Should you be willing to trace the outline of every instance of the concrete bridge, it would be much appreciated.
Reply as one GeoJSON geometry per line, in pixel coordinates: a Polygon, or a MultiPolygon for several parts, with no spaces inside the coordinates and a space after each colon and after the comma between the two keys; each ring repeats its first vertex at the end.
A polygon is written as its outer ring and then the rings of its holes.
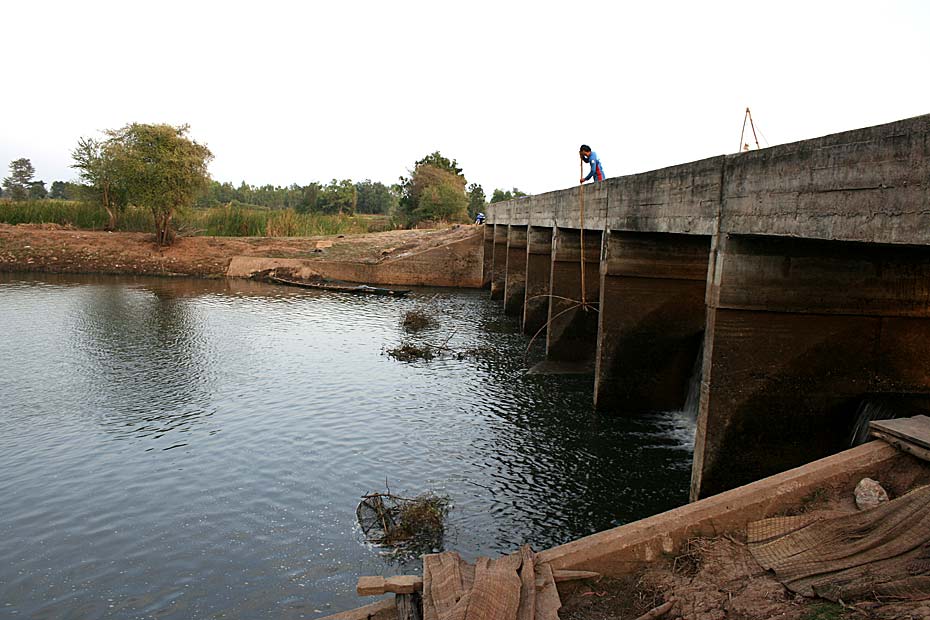
{"type": "Polygon", "coordinates": [[[844,449],[864,398],[895,398],[907,407],[926,408],[930,402],[930,119],[929,115],[755,151],[723,156],[491,205],[485,229],[485,281],[509,313],[521,316],[525,333],[546,332],[546,358],[593,365],[596,408],[622,415],[682,408],[695,361],[700,352],[701,380],[691,499],[711,495],[844,449]]]}

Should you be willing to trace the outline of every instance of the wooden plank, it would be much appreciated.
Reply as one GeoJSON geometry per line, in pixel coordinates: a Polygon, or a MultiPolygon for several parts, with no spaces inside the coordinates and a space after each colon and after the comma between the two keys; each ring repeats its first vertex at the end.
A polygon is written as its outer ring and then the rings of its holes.
{"type": "Polygon", "coordinates": [[[535,602],[536,590],[535,585],[536,579],[534,561],[535,563],[535,557],[533,552],[529,545],[524,545],[521,549],[522,560],[519,574],[521,583],[520,598],[519,607],[516,615],[517,620],[535,620],[535,602]]]}
{"type": "Polygon", "coordinates": [[[358,595],[361,596],[380,595],[385,593],[385,578],[382,576],[360,576],[358,580],[356,590],[358,595]]]}
{"type": "Polygon", "coordinates": [[[542,563],[536,566],[536,571],[542,576],[543,582],[543,588],[536,594],[536,620],[559,620],[558,611],[561,607],[561,602],[555,582],[552,569],[548,563],[542,563]]]}
{"type": "Polygon", "coordinates": [[[554,581],[557,583],[585,579],[596,579],[600,577],[600,573],[592,571],[555,569],[551,572],[553,572],[554,581]]]}
{"type": "Polygon", "coordinates": [[[423,620],[421,610],[421,596],[417,593],[411,593],[407,594],[397,594],[395,598],[397,611],[397,620],[423,620]]]}
{"type": "Polygon", "coordinates": [[[902,451],[910,454],[924,461],[930,462],[930,450],[914,444],[908,441],[874,429],[871,432],[872,436],[882,440],[902,451]]]}
{"type": "MultiPolygon", "coordinates": [[[[591,571],[571,570],[555,569],[552,571],[554,580],[556,583],[579,580],[586,579],[596,579],[600,577],[600,573],[591,571]]],[[[546,581],[542,575],[537,575],[535,582],[535,588],[538,592],[545,587],[546,581]]]]}
{"type": "Polygon", "coordinates": [[[396,608],[395,596],[358,608],[316,619],[319,620],[368,620],[379,614],[383,615],[387,612],[392,611],[396,608]]]}
{"type": "Polygon", "coordinates": [[[483,556],[477,560],[474,586],[469,595],[468,605],[465,620],[515,619],[520,604],[521,582],[517,572],[522,561],[522,555],[518,553],[491,560],[483,556]]]}
{"type": "Polygon", "coordinates": [[[886,420],[878,420],[870,422],[870,430],[882,432],[899,438],[926,449],[930,449],[930,418],[924,414],[910,417],[886,420]]]}
{"type": "Polygon", "coordinates": [[[361,596],[379,595],[387,593],[404,594],[410,594],[423,590],[423,578],[416,575],[397,575],[388,577],[378,576],[365,576],[359,577],[357,587],[357,593],[361,596]]]}

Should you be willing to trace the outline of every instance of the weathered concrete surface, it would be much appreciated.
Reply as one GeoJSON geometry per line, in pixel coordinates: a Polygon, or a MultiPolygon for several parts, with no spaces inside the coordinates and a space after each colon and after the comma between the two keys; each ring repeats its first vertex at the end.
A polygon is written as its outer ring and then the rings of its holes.
{"type": "Polygon", "coordinates": [[[722,175],[725,157],[721,156],[643,173],[605,180],[608,196],[607,225],[611,231],[662,232],[684,234],[710,235],[715,232],[720,206],[722,175]]]}
{"type": "Polygon", "coordinates": [[[525,299],[526,281],[527,246],[527,226],[512,225],[508,226],[507,253],[505,272],[504,309],[506,314],[514,316],[522,316],[525,299]]]}
{"type": "Polygon", "coordinates": [[[490,283],[492,299],[503,299],[506,283],[507,239],[507,232],[508,226],[505,224],[495,224],[493,236],[492,266],[490,283]]]}
{"type": "Polygon", "coordinates": [[[606,224],[608,197],[608,185],[603,183],[585,185],[583,190],[579,187],[519,198],[509,201],[490,204],[487,209],[488,223],[526,225],[573,228],[582,228],[581,207],[581,200],[583,192],[585,209],[584,227],[590,229],[603,230],[606,224]]]}
{"type": "MultiPolygon", "coordinates": [[[[634,175],[618,177],[585,187],[585,228],[617,231],[710,234],[716,231],[744,235],[752,234],[880,243],[930,245],[930,114],[900,121],[749,152],[711,158],[634,175]]],[[[488,223],[580,228],[579,187],[488,205],[488,223]]]]}
{"type": "Polygon", "coordinates": [[[492,272],[492,267],[494,244],[494,225],[482,225],[483,233],[483,268],[482,287],[490,288],[492,272]]]}
{"type": "Polygon", "coordinates": [[[930,244],[930,114],[882,125],[840,133],[727,157],[720,228],[723,233],[753,234],[881,243],[930,244]]]}
{"type": "Polygon", "coordinates": [[[719,240],[715,271],[708,290],[708,305],[721,308],[800,313],[930,317],[930,247],[901,246],[859,243],[828,243],[812,240],[724,235],[719,240]]]}
{"type": "Polygon", "coordinates": [[[289,267],[302,277],[322,276],[327,279],[374,284],[397,285],[440,286],[481,288],[483,279],[482,236],[477,233],[463,240],[427,249],[421,252],[401,256],[380,262],[367,263],[344,261],[312,260],[240,256],[232,258],[226,273],[227,277],[249,277],[261,271],[278,267],[289,267]]]}
{"type": "Polygon", "coordinates": [[[599,259],[602,233],[598,231],[556,228],[553,238],[546,355],[548,360],[593,363],[596,349],[598,316],[596,308],[599,297],[599,259]],[[584,246],[584,261],[582,262],[582,242],[584,246]],[[582,265],[584,270],[582,279],[582,265]]]}
{"type": "Polygon", "coordinates": [[[680,553],[689,539],[702,536],[711,537],[743,529],[750,522],[775,515],[790,507],[795,507],[816,490],[826,488],[853,488],[862,477],[880,477],[892,470],[912,472],[916,479],[926,467],[918,460],[881,441],[874,441],[858,447],[661,514],[595,534],[543,551],[537,556],[541,562],[549,562],[554,569],[593,570],[608,576],[629,575],[661,557],[680,553]]]}
{"type": "Polygon", "coordinates": [[[525,300],[522,325],[524,333],[534,337],[545,328],[548,316],[551,269],[552,241],[553,232],[551,227],[529,227],[527,233],[527,248],[525,286],[525,300]]]}
{"type": "Polygon", "coordinates": [[[887,393],[930,394],[930,248],[723,235],[719,238],[713,278],[708,286],[704,370],[692,482],[692,497],[704,497],[841,450],[847,443],[857,406],[865,395],[887,393]]]}
{"type": "Polygon", "coordinates": [[[620,413],[679,410],[684,405],[690,377],[703,335],[705,320],[704,296],[711,237],[676,234],[610,232],[604,257],[601,263],[600,305],[594,399],[597,409],[620,413]]]}

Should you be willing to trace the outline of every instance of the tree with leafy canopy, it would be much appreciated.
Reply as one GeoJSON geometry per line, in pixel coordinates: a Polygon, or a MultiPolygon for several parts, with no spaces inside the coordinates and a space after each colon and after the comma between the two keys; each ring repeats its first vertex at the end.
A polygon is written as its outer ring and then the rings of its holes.
{"type": "Polygon", "coordinates": [[[308,213],[313,211],[316,207],[322,187],[319,183],[314,182],[299,188],[294,206],[295,211],[299,213],[308,213]]]}
{"type": "Polygon", "coordinates": [[[48,191],[45,186],[45,182],[41,180],[31,182],[29,188],[29,198],[33,200],[41,200],[48,197],[48,191]]]}
{"type": "Polygon", "coordinates": [[[50,187],[49,197],[53,199],[65,199],[65,182],[61,181],[53,181],[50,187]]]}
{"type": "Polygon", "coordinates": [[[380,182],[376,182],[366,179],[355,184],[358,197],[357,212],[368,214],[386,214],[392,212],[397,204],[397,196],[389,187],[380,182]]]}
{"type": "Polygon", "coordinates": [[[527,194],[521,191],[516,188],[512,188],[512,190],[495,189],[490,200],[490,203],[494,203],[498,202],[507,201],[515,198],[527,196],[527,194]]]}
{"type": "Polygon", "coordinates": [[[2,184],[6,194],[14,201],[22,201],[29,197],[35,171],[33,166],[28,158],[21,158],[11,162],[9,167],[10,171],[10,176],[3,179],[2,184]]]}
{"type": "Polygon", "coordinates": [[[357,191],[354,183],[350,180],[341,180],[333,179],[330,184],[323,187],[319,193],[316,205],[318,211],[328,214],[354,214],[357,206],[357,191]]]}
{"type": "Polygon", "coordinates": [[[443,222],[462,221],[467,217],[468,201],[464,189],[464,178],[455,176],[446,171],[428,165],[419,167],[415,174],[415,184],[419,185],[417,206],[413,214],[417,222],[425,220],[443,222]]]}
{"type": "Polygon", "coordinates": [[[127,171],[119,169],[127,163],[118,157],[124,154],[115,140],[99,140],[81,137],[78,141],[78,145],[72,152],[73,163],[71,167],[78,170],[79,177],[84,183],[83,187],[85,196],[88,200],[98,201],[107,213],[108,221],[105,230],[116,230],[118,215],[128,206],[127,171]]]}
{"type": "Polygon", "coordinates": [[[404,217],[409,226],[425,220],[438,221],[468,221],[468,198],[465,193],[466,180],[456,160],[446,158],[436,151],[416,162],[409,177],[401,177],[399,187],[399,211],[404,217]]]}
{"type": "Polygon", "coordinates": [[[485,193],[482,186],[476,183],[472,183],[468,187],[466,191],[469,203],[468,210],[469,217],[472,221],[476,217],[478,213],[483,211],[486,207],[487,201],[485,193]]]}
{"type": "Polygon", "coordinates": [[[128,202],[151,209],[155,223],[156,242],[160,245],[171,245],[175,236],[172,222],[176,214],[191,207],[200,193],[206,188],[210,180],[207,167],[213,156],[208,148],[187,137],[189,125],[175,127],[167,124],[149,124],[131,123],[119,129],[107,131],[106,151],[113,159],[118,186],[125,190],[128,202]]]}

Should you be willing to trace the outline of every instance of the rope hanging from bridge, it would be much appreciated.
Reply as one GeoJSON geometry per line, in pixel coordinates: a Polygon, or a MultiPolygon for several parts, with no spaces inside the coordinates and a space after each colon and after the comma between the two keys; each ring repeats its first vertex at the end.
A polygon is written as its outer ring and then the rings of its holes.
{"type": "MultiPolygon", "coordinates": [[[[585,249],[584,238],[585,222],[584,199],[584,180],[580,184],[580,268],[581,272],[580,276],[581,288],[581,307],[587,312],[585,273],[585,249]]],[[[579,164],[580,170],[580,178],[583,178],[583,164],[580,160],[579,164]]]]}
{"type": "MultiPolygon", "coordinates": [[[[580,243],[581,299],[577,300],[566,297],[550,294],[535,295],[526,299],[526,301],[542,297],[552,300],[557,299],[570,303],[571,305],[550,316],[544,325],[542,325],[530,339],[527,345],[524,356],[528,356],[533,344],[541,333],[546,330],[553,321],[566,314],[579,308],[586,312],[591,311],[598,312],[597,303],[588,303],[586,296],[585,251],[584,235],[585,225],[584,194],[584,182],[581,181],[579,190],[580,212],[580,243]]],[[[583,180],[583,163],[579,161],[580,176],[583,180]]]]}

